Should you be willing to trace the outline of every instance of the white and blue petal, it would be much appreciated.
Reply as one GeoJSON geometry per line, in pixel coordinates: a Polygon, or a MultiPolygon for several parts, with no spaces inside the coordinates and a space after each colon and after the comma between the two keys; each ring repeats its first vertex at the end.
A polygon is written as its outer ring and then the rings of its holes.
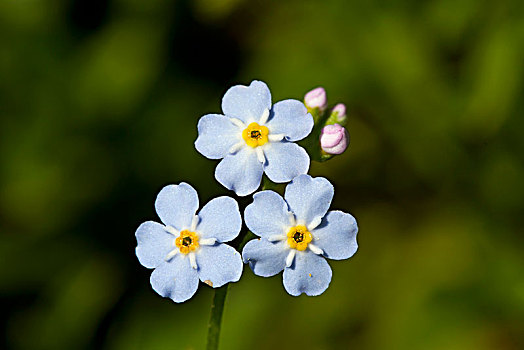
{"type": "Polygon", "coordinates": [[[215,177],[219,183],[220,183],[229,190],[233,190],[238,196],[244,196],[252,193],[259,187],[263,172],[263,166],[258,159],[255,150],[250,147],[244,147],[237,152],[238,153],[228,155],[219,163],[215,170],[215,177]]]}
{"type": "Polygon", "coordinates": [[[253,195],[254,201],[246,207],[244,214],[244,219],[247,226],[253,233],[261,237],[267,238],[274,235],[285,235],[290,226],[289,210],[287,204],[280,195],[273,191],[267,190],[256,193],[253,195]]]}
{"type": "Polygon", "coordinates": [[[288,182],[290,181],[299,175],[308,173],[310,162],[309,156],[305,150],[295,143],[283,142],[274,142],[267,145],[264,149],[264,153],[266,157],[266,162],[264,167],[264,171],[271,181],[279,183],[288,182]]]}
{"type": "Polygon", "coordinates": [[[136,254],[139,261],[145,268],[154,268],[161,264],[167,256],[174,248],[175,237],[166,231],[164,225],[151,221],[147,221],[140,225],[135,234],[137,241],[136,254]]]}
{"type": "Polygon", "coordinates": [[[323,219],[320,225],[311,232],[314,238],[314,245],[323,250],[324,256],[331,259],[338,260],[347,259],[354,255],[358,248],[356,237],[357,237],[358,227],[355,219],[352,215],[339,211],[330,211],[323,219]]]}
{"type": "Polygon", "coordinates": [[[244,263],[249,263],[250,267],[255,274],[259,276],[266,277],[274,276],[280,272],[285,268],[286,260],[289,250],[286,241],[270,242],[263,238],[261,239],[254,239],[248,242],[244,247],[242,252],[242,256],[244,263]]]}
{"type": "Polygon", "coordinates": [[[195,189],[187,183],[181,183],[178,185],[169,185],[164,187],[159,193],[155,202],[156,211],[162,222],[166,225],[172,226],[179,230],[186,229],[190,227],[193,218],[199,205],[198,195],[195,189]]]}
{"type": "Polygon", "coordinates": [[[270,90],[264,82],[254,80],[249,86],[239,85],[231,87],[225,94],[222,100],[222,108],[223,112],[226,116],[239,119],[248,124],[252,122],[258,122],[266,109],[271,110],[271,97],[270,90]]]}
{"type": "Polygon", "coordinates": [[[332,270],[324,257],[305,251],[307,252],[297,252],[293,264],[284,270],[283,277],[283,283],[285,288],[288,293],[294,296],[297,296],[303,293],[310,296],[316,296],[322,294],[328,287],[332,277],[332,270]]]}
{"type": "Polygon", "coordinates": [[[214,238],[220,242],[226,242],[231,240],[238,236],[242,225],[242,221],[237,202],[232,197],[223,196],[214,199],[210,201],[198,212],[199,222],[196,229],[201,238],[214,238]]]}
{"type": "Polygon", "coordinates": [[[243,264],[240,254],[233,248],[225,244],[216,244],[212,246],[201,246],[196,257],[196,260],[198,268],[198,273],[200,280],[215,288],[220,287],[229,282],[235,282],[239,280],[241,276],[243,268],[243,264]]]}
{"type": "Polygon", "coordinates": [[[152,272],[150,279],[152,287],[159,295],[169,298],[176,302],[182,302],[187,300],[194,295],[198,287],[199,280],[197,271],[190,266],[188,256],[178,254],[168,261],[161,264],[152,272]]]}
{"type": "Polygon", "coordinates": [[[322,218],[326,213],[331,203],[334,193],[334,189],[332,185],[327,179],[320,177],[313,178],[308,175],[300,175],[287,185],[285,192],[285,198],[290,208],[295,214],[299,223],[308,225],[322,218]]]}
{"type": "Polygon", "coordinates": [[[267,125],[271,133],[280,134],[284,134],[287,141],[297,141],[302,139],[309,135],[314,125],[313,117],[309,114],[305,105],[301,101],[291,99],[278,102],[273,105],[267,125]]]}
{"type": "Polygon", "coordinates": [[[198,152],[210,159],[220,159],[226,156],[231,148],[236,144],[242,140],[241,135],[242,130],[232,122],[230,118],[222,115],[214,114],[208,114],[199,119],[198,126],[198,137],[195,142],[195,146],[198,152]]]}

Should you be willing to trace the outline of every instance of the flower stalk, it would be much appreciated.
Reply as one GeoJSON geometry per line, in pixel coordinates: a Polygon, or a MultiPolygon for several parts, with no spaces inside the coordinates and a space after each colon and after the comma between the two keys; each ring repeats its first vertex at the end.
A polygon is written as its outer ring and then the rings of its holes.
{"type": "Polygon", "coordinates": [[[219,345],[219,341],[221,328],[221,323],[226,299],[228,291],[229,284],[226,284],[225,286],[215,289],[215,293],[213,299],[211,307],[211,312],[208,327],[207,343],[206,350],[217,350],[219,345]]]}
{"type": "MultiPolygon", "coordinates": [[[[219,345],[219,340],[221,328],[221,324],[225,302],[227,296],[229,283],[221,288],[215,289],[215,292],[211,306],[211,312],[208,327],[207,343],[206,350],[217,350],[219,345]]],[[[251,231],[247,230],[244,235],[240,235],[241,239],[237,249],[241,251],[247,242],[256,237],[251,231]]],[[[270,180],[266,177],[264,178],[262,190],[271,189],[278,190],[280,186],[270,180]]]]}

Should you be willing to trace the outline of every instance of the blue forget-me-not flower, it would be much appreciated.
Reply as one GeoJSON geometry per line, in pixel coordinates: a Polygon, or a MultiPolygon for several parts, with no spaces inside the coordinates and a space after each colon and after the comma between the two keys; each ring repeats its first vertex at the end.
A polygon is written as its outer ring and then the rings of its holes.
{"type": "Polygon", "coordinates": [[[209,114],[202,117],[198,124],[198,137],[195,143],[196,149],[208,159],[222,159],[214,171],[217,181],[240,196],[252,194],[259,186],[264,172],[272,182],[282,183],[291,181],[296,176],[307,173],[310,162],[307,152],[301,147],[294,143],[306,137],[311,131],[314,124],[313,119],[301,101],[290,99],[277,102],[272,106],[271,95],[267,85],[260,81],[254,81],[248,86],[238,85],[230,88],[225,94],[222,100],[222,110],[225,115],[209,114]]]}
{"type": "Polygon", "coordinates": [[[237,202],[233,198],[225,196],[216,198],[210,201],[196,214],[199,204],[198,195],[194,188],[185,182],[178,185],[168,185],[161,190],[156,199],[155,205],[156,211],[163,224],[151,221],[147,221],[140,225],[135,234],[137,241],[136,254],[140,262],[144,267],[153,269],[150,280],[153,289],[162,296],[171,298],[174,302],[182,302],[192,297],[198,288],[199,280],[215,288],[219,287],[229,282],[239,281],[243,267],[240,254],[230,246],[222,243],[233,240],[240,232],[242,221],[237,202]]]}
{"type": "Polygon", "coordinates": [[[285,200],[274,191],[264,191],[254,194],[254,202],[247,206],[244,217],[247,227],[260,238],[249,241],[245,246],[242,253],[244,262],[249,264],[255,274],[264,277],[273,276],[283,270],[283,284],[288,293],[295,296],[305,293],[311,296],[319,295],[327,289],[332,277],[332,271],[325,258],[337,260],[350,258],[358,249],[356,238],[358,230],[356,220],[352,215],[339,211],[328,211],[334,194],[334,188],[328,180],[320,177],[314,178],[308,175],[300,175],[287,185],[285,192],[285,200]]]}

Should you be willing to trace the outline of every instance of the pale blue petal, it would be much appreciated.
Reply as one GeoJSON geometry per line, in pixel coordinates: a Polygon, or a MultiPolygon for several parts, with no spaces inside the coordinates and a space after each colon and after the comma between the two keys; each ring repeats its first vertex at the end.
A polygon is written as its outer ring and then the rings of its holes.
{"type": "Polygon", "coordinates": [[[351,215],[340,211],[329,211],[318,227],[311,232],[315,239],[314,244],[323,250],[325,257],[336,260],[347,259],[354,255],[358,248],[358,245],[356,240],[358,228],[355,218],[351,215]]]}
{"type": "Polygon", "coordinates": [[[222,100],[222,109],[224,114],[229,117],[237,118],[248,124],[252,122],[258,122],[266,109],[271,109],[271,97],[270,90],[264,82],[254,80],[249,86],[239,85],[231,87],[225,94],[222,100]]]}
{"type": "Polygon", "coordinates": [[[254,239],[248,242],[243,248],[242,255],[244,263],[249,263],[251,269],[256,275],[264,277],[269,277],[277,274],[284,269],[286,258],[289,252],[289,250],[286,241],[270,242],[263,238],[261,239],[254,239]]]}
{"type": "Polygon", "coordinates": [[[316,296],[322,294],[328,287],[332,277],[332,270],[324,257],[315,254],[307,251],[305,252],[297,252],[293,263],[290,267],[285,269],[283,275],[283,283],[285,288],[288,293],[294,296],[297,296],[303,293],[310,296],[316,296]]]}
{"type": "Polygon", "coordinates": [[[197,192],[193,187],[186,183],[181,183],[178,185],[168,185],[163,188],[158,195],[155,203],[155,207],[158,215],[163,223],[174,227],[179,230],[187,229],[191,226],[192,219],[198,209],[199,203],[197,192]]]}
{"type": "Polygon", "coordinates": [[[196,256],[198,268],[198,272],[200,280],[215,288],[220,287],[229,282],[235,282],[239,280],[241,276],[243,268],[242,260],[240,254],[233,248],[225,244],[217,244],[213,246],[201,246],[196,256]]]}
{"type": "Polygon", "coordinates": [[[140,225],[135,234],[137,241],[136,254],[140,263],[147,268],[154,268],[161,264],[169,253],[173,249],[175,237],[169,233],[165,231],[164,226],[156,222],[148,221],[140,225]]]}
{"type": "Polygon", "coordinates": [[[258,160],[255,152],[253,148],[246,146],[234,154],[227,155],[218,165],[215,170],[215,179],[229,190],[233,190],[238,196],[245,196],[254,192],[259,187],[263,172],[263,166],[258,160]]]}
{"type": "Polygon", "coordinates": [[[309,135],[314,125],[313,117],[309,114],[305,105],[301,101],[291,99],[278,102],[274,104],[270,116],[270,118],[266,124],[272,134],[285,134],[287,141],[297,141],[302,139],[309,135]]]}
{"type": "Polygon", "coordinates": [[[238,236],[242,225],[242,221],[237,202],[232,197],[222,196],[214,199],[208,202],[200,211],[198,215],[200,220],[197,226],[197,231],[201,238],[215,238],[220,242],[226,242],[231,240],[238,236]]]}
{"type": "Polygon", "coordinates": [[[254,201],[246,207],[244,214],[244,219],[247,226],[253,233],[261,237],[267,238],[272,235],[279,235],[286,234],[290,226],[290,222],[288,214],[289,210],[287,204],[280,195],[272,191],[267,190],[253,194],[254,201]]]}
{"type": "Polygon", "coordinates": [[[155,269],[151,275],[150,280],[153,289],[160,295],[171,299],[176,302],[182,302],[192,297],[197,290],[199,281],[197,271],[190,266],[189,259],[187,255],[178,254],[169,261],[161,264],[155,269]]]}
{"type": "Polygon", "coordinates": [[[307,225],[311,223],[314,219],[318,217],[322,218],[326,213],[329,207],[334,194],[334,188],[327,179],[320,177],[313,178],[308,175],[300,175],[294,179],[286,188],[284,197],[290,208],[295,214],[298,222],[307,225]]]}
{"type": "Polygon", "coordinates": [[[308,154],[303,148],[294,143],[282,142],[275,142],[270,144],[263,150],[266,157],[266,163],[264,169],[264,171],[271,181],[279,183],[288,182],[295,178],[297,176],[308,172],[310,161],[308,154]]]}
{"type": "Polygon", "coordinates": [[[212,159],[221,159],[227,155],[232,146],[241,141],[243,141],[241,135],[242,130],[237,126],[232,123],[230,118],[222,115],[213,114],[209,114],[200,118],[198,125],[198,137],[195,143],[196,150],[206,157],[212,159]]]}

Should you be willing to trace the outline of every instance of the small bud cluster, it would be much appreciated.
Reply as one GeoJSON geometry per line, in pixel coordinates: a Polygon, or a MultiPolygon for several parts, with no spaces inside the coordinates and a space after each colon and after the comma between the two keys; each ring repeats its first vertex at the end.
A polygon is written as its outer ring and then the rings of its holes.
{"type": "Polygon", "coordinates": [[[349,134],[344,126],[346,123],[346,106],[342,103],[338,103],[333,108],[328,109],[327,95],[325,89],[320,86],[306,93],[304,98],[304,102],[308,110],[312,115],[315,122],[316,136],[318,141],[311,143],[309,148],[315,148],[319,140],[320,148],[320,154],[317,160],[324,161],[329,159],[336,155],[342,154],[346,149],[349,144],[349,134]]]}

